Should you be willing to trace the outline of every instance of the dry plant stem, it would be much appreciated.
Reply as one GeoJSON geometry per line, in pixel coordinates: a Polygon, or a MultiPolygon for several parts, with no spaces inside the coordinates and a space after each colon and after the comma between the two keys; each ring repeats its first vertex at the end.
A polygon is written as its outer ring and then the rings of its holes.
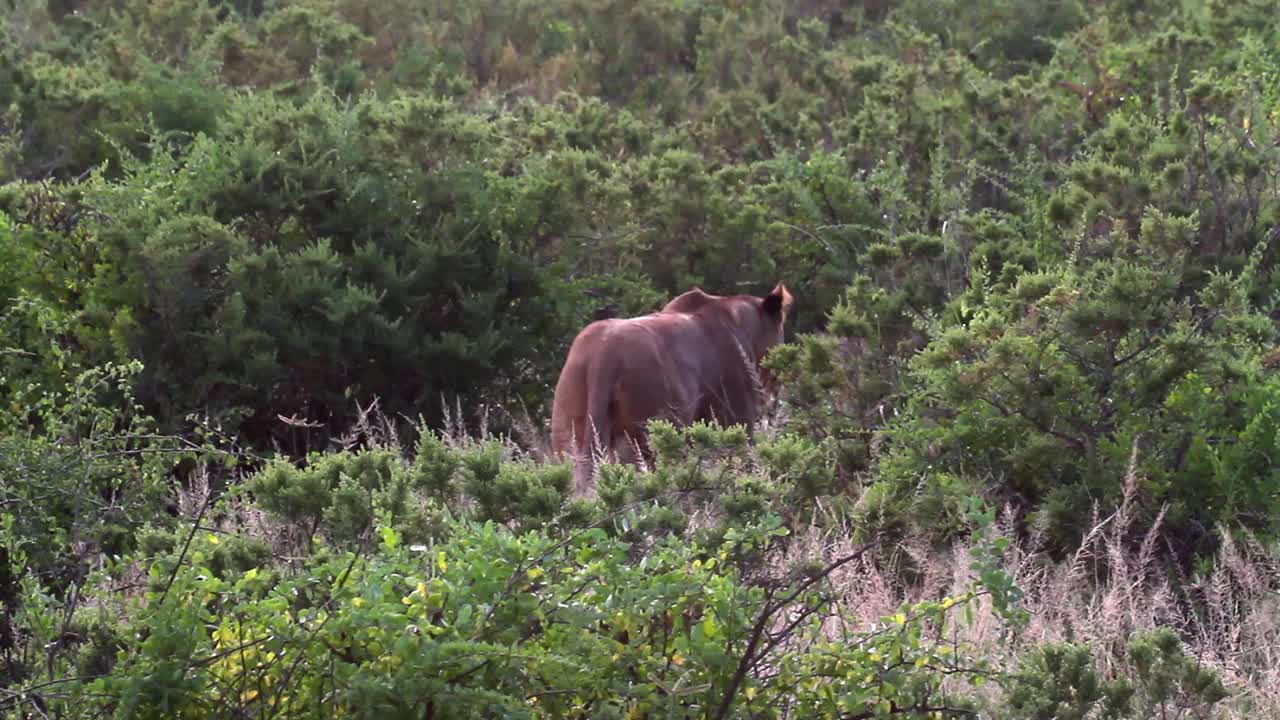
{"type": "Polygon", "coordinates": [[[881,539],[875,538],[852,553],[830,564],[821,571],[806,580],[797,588],[783,599],[775,603],[771,601],[775,588],[765,588],[765,605],[752,628],[747,646],[715,715],[717,720],[721,720],[727,716],[737,693],[748,672],[771,650],[783,640],[777,638],[769,644],[764,651],[757,655],[756,650],[765,635],[768,624],[775,613],[791,604],[795,599],[840,568],[860,558],[871,549],[879,545],[881,539]]]}
{"type": "Polygon", "coordinates": [[[199,529],[200,523],[211,503],[212,495],[207,495],[201,505],[199,512],[192,523],[192,527],[185,540],[179,555],[156,604],[159,606],[163,604],[184,561],[190,545],[199,529]]]}

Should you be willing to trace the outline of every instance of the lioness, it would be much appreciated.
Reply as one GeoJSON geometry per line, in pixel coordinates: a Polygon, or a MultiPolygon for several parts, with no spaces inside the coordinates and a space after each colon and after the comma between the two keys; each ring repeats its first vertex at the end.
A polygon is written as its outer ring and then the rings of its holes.
{"type": "Polygon", "coordinates": [[[749,295],[716,296],[695,288],[671,300],[659,312],[635,318],[599,320],[590,324],[575,337],[555,389],[551,425],[552,455],[571,453],[575,460],[575,493],[583,494],[592,492],[594,456],[612,453],[635,462],[634,449],[651,461],[645,430],[648,420],[662,417],[681,427],[698,420],[752,426],[758,418],[762,402],[760,362],[769,350],[783,340],[784,324],[795,299],[781,282],[763,298],[749,295]]]}

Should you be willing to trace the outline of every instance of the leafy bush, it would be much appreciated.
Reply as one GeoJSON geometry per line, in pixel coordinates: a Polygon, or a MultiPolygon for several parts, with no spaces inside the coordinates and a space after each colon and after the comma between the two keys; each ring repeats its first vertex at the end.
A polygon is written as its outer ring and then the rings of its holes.
{"type": "Polygon", "coordinates": [[[133,399],[131,385],[139,369],[136,363],[122,367],[110,365],[62,375],[66,386],[57,391],[33,385],[13,388],[9,398],[32,424],[0,423],[0,589],[0,681],[6,686],[28,682],[37,677],[56,683],[76,667],[104,668],[117,640],[112,623],[79,612],[91,603],[94,575],[138,551],[141,532],[148,526],[169,525],[172,490],[169,473],[178,465],[211,461],[210,447],[154,433],[153,424],[133,399]]]}
{"type": "Polygon", "coordinates": [[[832,717],[857,709],[895,708],[906,717],[927,717],[941,707],[934,669],[965,666],[954,646],[924,640],[923,628],[971,599],[962,597],[906,608],[864,644],[808,644],[822,623],[803,622],[823,606],[821,572],[758,586],[745,580],[736,559],[782,532],[767,523],[735,533],[720,547],[704,549],[677,540],[658,542],[637,563],[625,543],[593,528],[560,539],[540,532],[513,534],[492,523],[455,526],[447,542],[428,547],[405,547],[395,531],[383,526],[377,553],[315,558],[300,573],[282,577],[258,568],[223,580],[206,567],[212,540],[196,538],[185,566],[129,622],[141,631],[108,677],[85,686],[87,691],[110,699],[104,707],[126,717],[226,715],[269,710],[289,717],[306,715],[317,701],[356,715],[431,712],[446,718],[496,712],[529,717],[620,717],[630,713],[743,716],[787,706],[832,717]],[[801,617],[780,633],[764,633],[765,622],[792,609],[801,617]],[[814,682],[822,674],[858,680],[832,685],[814,682]],[[777,663],[778,672],[760,673],[767,663],[777,663]]]}
{"type": "Polygon", "coordinates": [[[1228,693],[1216,673],[1185,652],[1176,633],[1167,627],[1142,632],[1130,641],[1127,651],[1130,675],[1110,680],[1103,679],[1088,648],[1071,644],[1052,644],[1040,648],[1024,660],[1022,668],[1009,681],[1011,718],[1171,718],[1210,717],[1214,705],[1225,699],[1228,693]]]}
{"type": "MultiPolygon", "coordinates": [[[[1213,436],[1227,449],[1237,437],[1255,451],[1258,440],[1239,435],[1247,426],[1267,421],[1250,410],[1245,397],[1269,393],[1261,379],[1261,356],[1274,337],[1271,321],[1251,310],[1245,296],[1249,277],[1220,275],[1190,298],[1177,283],[1175,276],[1133,261],[1107,260],[1083,270],[1024,275],[1010,290],[987,292],[986,309],[962,325],[939,330],[935,340],[911,362],[918,389],[901,420],[889,430],[896,445],[881,464],[881,483],[897,483],[901,493],[909,492],[921,472],[951,473],[1004,501],[1034,509],[1057,544],[1067,546],[1085,531],[1091,502],[1118,503],[1119,487],[1113,480],[1125,474],[1129,448],[1136,439],[1142,449],[1139,471],[1154,502],[1170,505],[1169,519],[1182,530],[1255,517],[1250,509],[1273,495],[1273,470],[1259,467],[1246,482],[1240,476],[1224,477],[1189,452],[1213,436]],[[1200,402],[1188,399],[1188,381],[1219,408],[1240,408],[1244,413],[1195,414],[1194,421],[1183,408],[1200,402]]],[[[1196,550],[1197,534],[1186,532],[1187,550],[1196,550]]],[[[1271,520],[1255,516],[1267,531],[1271,520]]]]}
{"type": "MultiPolygon", "coordinates": [[[[1267,3],[1179,2],[861,2],[466,2],[20,0],[0,5],[0,584],[0,711],[183,714],[284,714],[288,704],[339,696],[344,708],[401,711],[431,693],[436,712],[580,715],[701,715],[958,716],[1018,694],[1018,712],[1225,715],[1218,687],[1160,635],[1136,641],[1127,690],[1085,657],[1122,658],[1120,649],[1044,648],[1008,688],[972,692],[962,681],[1016,669],[1011,635],[977,653],[933,639],[950,626],[934,566],[964,543],[982,589],[960,609],[988,602],[1022,633],[1021,592],[1004,565],[1058,559],[1075,579],[1117,503],[1124,517],[1091,567],[1101,583],[1122,583],[1125,546],[1171,578],[1204,577],[1236,538],[1264,548],[1277,537],[1277,187],[1280,25],[1267,3]],[[767,359],[783,390],[775,413],[751,441],[739,428],[654,426],[655,468],[601,466],[597,498],[569,498],[565,466],[541,461],[540,425],[566,345],[589,319],[649,312],[693,284],[723,294],[766,289],[781,279],[796,293],[795,338],[767,359]],[[833,547],[880,538],[856,571],[888,582],[873,616],[918,592],[882,634],[865,633],[828,579],[790,595],[832,562],[833,547]],[[418,422],[415,448],[401,425],[361,444],[372,410],[418,422]],[[249,465],[190,474],[214,456],[249,465]],[[982,504],[1007,510],[1002,542],[982,504]],[[629,636],[590,624],[615,611],[629,636]],[[208,454],[212,442],[252,452],[208,454]],[[746,647],[765,614],[774,625],[746,647]]],[[[1200,589],[1169,601],[1169,618],[1195,617],[1200,589]]],[[[1263,687],[1268,655],[1253,650],[1244,682],[1263,687]]]]}

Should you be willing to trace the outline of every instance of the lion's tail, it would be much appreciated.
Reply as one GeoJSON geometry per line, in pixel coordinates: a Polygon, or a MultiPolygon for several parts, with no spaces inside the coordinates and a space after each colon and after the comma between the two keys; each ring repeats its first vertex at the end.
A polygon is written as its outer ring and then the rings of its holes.
{"type": "Polygon", "coordinates": [[[552,454],[570,453],[574,460],[575,495],[588,493],[594,485],[594,469],[597,457],[602,457],[611,449],[612,431],[609,408],[616,371],[606,353],[592,358],[571,357],[562,372],[556,388],[552,414],[552,454]]]}
{"type": "Polygon", "coordinates": [[[610,408],[616,377],[616,369],[607,354],[599,358],[588,368],[587,383],[586,421],[583,430],[586,441],[580,446],[588,450],[588,470],[593,471],[596,459],[604,456],[612,449],[612,433],[610,408]]]}
{"type": "Polygon", "coordinates": [[[579,418],[585,416],[586,389],[584,381],[585,373],[581,362],[571,355],[562,370],[554,392],[551,422],[551,448],[553,456],[561,456],[566,453],[576,453],[578,433],[574,431],[579,418]]]}

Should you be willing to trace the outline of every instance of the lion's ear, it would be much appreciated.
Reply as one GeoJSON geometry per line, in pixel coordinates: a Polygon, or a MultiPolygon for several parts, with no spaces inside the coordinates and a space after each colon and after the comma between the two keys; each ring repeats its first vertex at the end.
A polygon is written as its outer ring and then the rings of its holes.
{"type": "Polygon", "coordinates": [[[763,298],[762,308],[766,313],[773,314],[788,311],[793,303],[793,297],[783,284],[780,282],[776,286],[768,295],[763,298]]]}

